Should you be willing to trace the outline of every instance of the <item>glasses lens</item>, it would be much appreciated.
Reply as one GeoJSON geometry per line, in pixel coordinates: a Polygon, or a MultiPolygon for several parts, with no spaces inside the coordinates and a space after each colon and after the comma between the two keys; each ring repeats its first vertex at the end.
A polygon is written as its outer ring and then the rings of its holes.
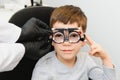
{"type": "Polygon", "coordinates": [[[78,42],[80,40],[80,36],[79,33],[75,32],[71,32],[69,35],[69,42],[74,43],[78,42]]]}
{"type": "Polygon", "coordinates": [[[57,32],[53,34],[53,41],[57,43],[61,43],[64,42],[64,36],[61,32],[57,32]]]}

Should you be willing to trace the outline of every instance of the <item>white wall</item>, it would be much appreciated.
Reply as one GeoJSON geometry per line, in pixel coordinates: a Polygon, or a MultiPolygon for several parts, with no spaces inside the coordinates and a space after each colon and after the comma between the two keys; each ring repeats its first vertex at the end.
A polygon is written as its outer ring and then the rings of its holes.
{"type": "Polygon", "coordinates": [[[10,18],[13,14],[19,10],[24,8],[24,5],[26,5],[30,6],[31,5],[30,0],[0,0],[0,23],[1,21],[4,22],[8,22],[10,18]]]}
{"type": "Polygon", "coordinates": [[[87,16],[88,18],[88,25],[87,32],[95,41],[103,46],[109,54],[110,55],[113,62],[116,65],[117,69],[117,73],[119,73],[118,75],[119,75],[117,80],[120,80],[120,35],[119,36],[120,32],[120,11],[119,6],[120,8],[119,2],[120,4],[119,0],[43,0],[43,4],[45,5],[52,6],[59,6],[67,4],[71,4],[81,7],[87,16]]]}

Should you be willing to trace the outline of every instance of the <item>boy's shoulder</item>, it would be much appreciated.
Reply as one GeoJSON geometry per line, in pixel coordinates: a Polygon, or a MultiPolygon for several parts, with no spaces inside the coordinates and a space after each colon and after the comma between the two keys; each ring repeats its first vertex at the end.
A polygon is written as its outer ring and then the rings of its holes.
{"type": "Polygon", "coordinates": [[[51,51],[53,52],[50,52],[44,56],[39,59],[36,65],[40,66],[45,65],[43,66],[47,65],[50,65],[53,60],[51,59],[53,59],[55,55],[55,51],[51,51]]]}

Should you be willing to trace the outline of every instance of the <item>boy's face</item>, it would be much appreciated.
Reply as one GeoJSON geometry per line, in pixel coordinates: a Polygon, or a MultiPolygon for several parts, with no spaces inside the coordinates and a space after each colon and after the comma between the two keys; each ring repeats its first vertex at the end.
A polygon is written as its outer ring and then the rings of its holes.
{"type": "MultiPolygon", "coordinates": [[[[55,43],[53,40],[52,45],[54,46],[55,50],[57,53],[58,60],[59,59],[63,61],[64,60],[71,60],[75,59],[76,55],[84,44],[85,44],[84,41],[80,41],[75,43],[70,43],[70,41],[65,41],[61,43],[57,44],[59,43],[55,43]]],[[[56,22],[53,26],[53,28],[60,28],[58,29],[62,28],[60,29],[66,28],[64,29],[69,28],[79,28],[77,23],[67,24],[65,24],[60,22],[56,22]]],[[[68,34],[66,31],[64,34],[68,34]]]]}

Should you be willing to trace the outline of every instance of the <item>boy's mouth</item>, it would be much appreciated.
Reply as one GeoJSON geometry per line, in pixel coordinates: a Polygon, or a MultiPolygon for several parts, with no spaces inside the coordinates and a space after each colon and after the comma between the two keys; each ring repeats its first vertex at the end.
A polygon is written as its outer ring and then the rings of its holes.
{"type": "Polygon", "coordinates": [[[73,51],[71,50],[61,50],[65,53],[71,53],[73,51]]]}

